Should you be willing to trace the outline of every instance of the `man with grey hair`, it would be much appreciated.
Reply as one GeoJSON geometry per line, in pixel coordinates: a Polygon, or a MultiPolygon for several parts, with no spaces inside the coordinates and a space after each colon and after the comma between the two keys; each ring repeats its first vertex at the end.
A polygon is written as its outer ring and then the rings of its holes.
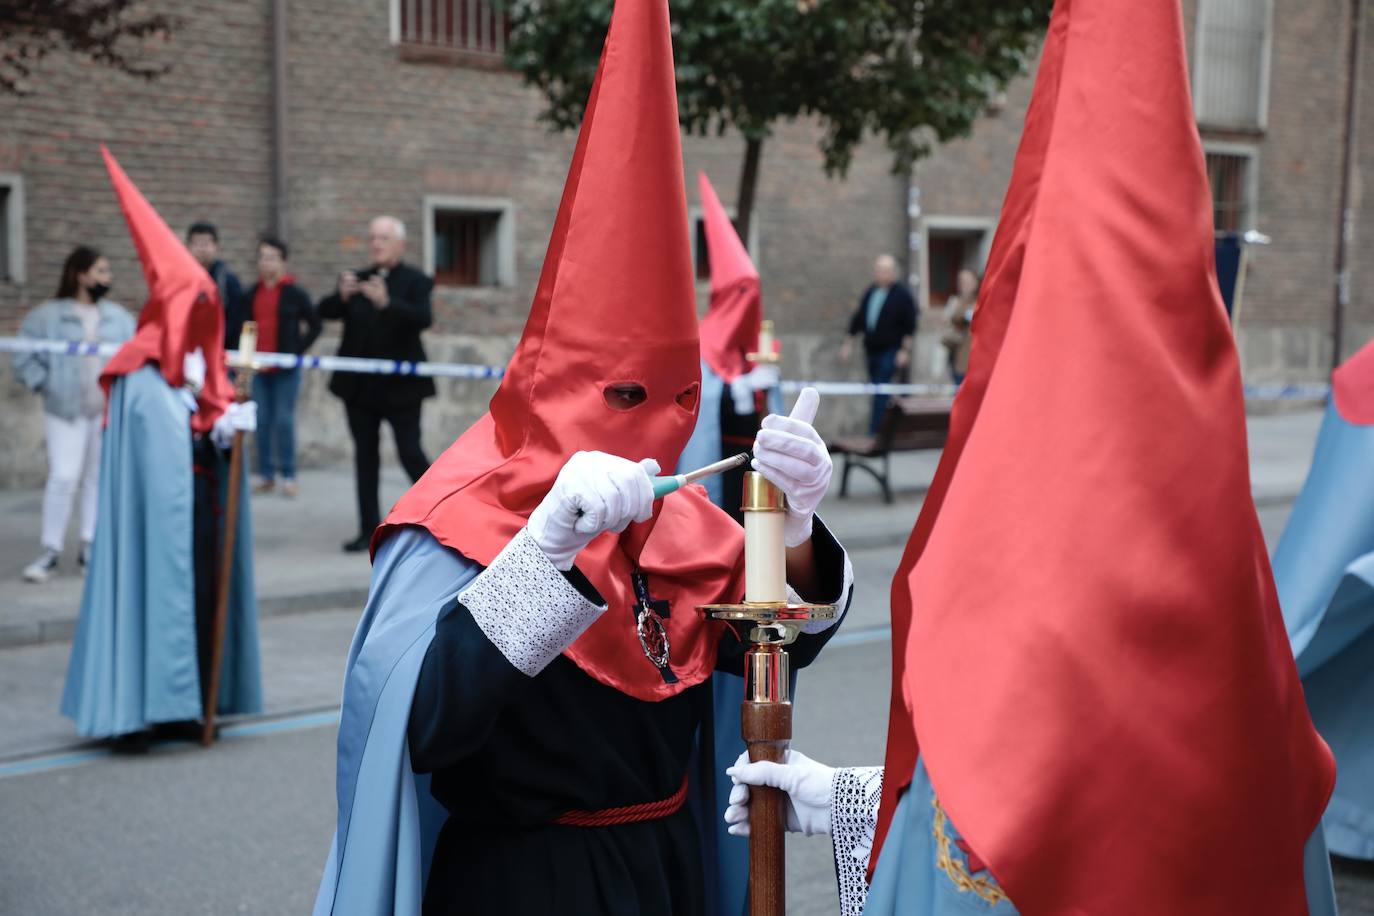
{"type": "MultiPolygon", "coordinates": [[[[426,357],[419,334],[432,323],[432,279],[418,269],[403,262],[406,235],[404,223],[392,216],[378,216],[370,222],[368,240],[371,263],[365,269],[342,271],[336,291],[319,302],[319,314],[324,319],[344,322],[339,356],[422,362],[426,357]]],[[[400,460],[413,482],[430,467],[421,445],[421,403],[436,393],[432,378],[410,375],[370,375],[337,371],[329,382],[330,391],[343,401],[353,442],[360,532],[342,546],[346,552],[366,551],[373,531],[381,521],[378,490],[380,429],[383,419],[391,426],[400,460]]]]}
{"type": "MultiPolygon", "coordinates": [[[[869,376],[874,384],[890,383],[896,373],[909,367],[917,325],[917,310],[911,292],[898,278],[898,264],[893,256],[884,253],[876,259],[874,265],[874,282],[863,292],[849,325],[848,334],[839,353],[840,362],[847,362],[851,356],[853,337],[862,336],[869,376]]],[[[874,395],[869,434],[876,434],[888,401],[888,395],[874,395]]]]}

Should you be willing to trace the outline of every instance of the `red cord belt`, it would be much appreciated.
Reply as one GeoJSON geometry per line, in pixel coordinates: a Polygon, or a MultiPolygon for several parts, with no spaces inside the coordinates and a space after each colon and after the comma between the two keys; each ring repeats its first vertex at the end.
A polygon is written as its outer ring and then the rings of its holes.
{"type": "Polygon", "coordinates": [[[688,787],[688,780],[685,774],[681,785],[675,794],[665,799],[648,803],[596,810],[570,810],[552,820],[553,824],[584,827],[602,827],[650,821],[665,818],[679,811],[685,803],[688,787]]]}

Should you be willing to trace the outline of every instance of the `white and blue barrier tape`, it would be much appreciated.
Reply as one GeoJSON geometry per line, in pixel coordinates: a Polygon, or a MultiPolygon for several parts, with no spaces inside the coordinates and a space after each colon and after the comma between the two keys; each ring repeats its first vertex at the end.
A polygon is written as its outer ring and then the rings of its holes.
{"type": "MultiPolygon", "coordinates": [[[[500,380],[505,367],[474,364],[400,361],[333,356],[295,355],[260,352],[253,357],[256,366],[351,372],[381,375],[410,375],[451,378],[500,380]]],[[[820,394],[859,396],[879,394],[905,396],[952,397],[956,387],[946,384],[879,384],[851,382],[784,380],[779,385],[784,393],[795,393],[806,387],[815,387],[820,394]]],[[[120,348],[117,344],[93,344],[0,336],[0,352],[21,353],[37,352],[76,356],[110,356],[120,348]]],[[[1330,385],[1309,383],[1285,384],[1245,384],[1245,398],[1256,401],[1323,400],[1329,395],[1330,385]]],[[[237,356],[236,351],[229,351],[231,363],[237,356]]]]}

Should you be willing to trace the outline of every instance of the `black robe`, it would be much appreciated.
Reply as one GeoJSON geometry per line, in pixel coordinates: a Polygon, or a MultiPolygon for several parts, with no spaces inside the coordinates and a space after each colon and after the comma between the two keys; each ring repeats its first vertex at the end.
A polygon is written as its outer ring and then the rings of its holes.
{"type": "MultiPolygon", "coordinates": [[[[556,825],[550,821],[569,810],[597,810],[652,802],[671,797],[684,782],[699,726],[711,718],[710,681],[655,704],[637,700],[595,680],[562,655],[532,678],[508,661],[462,606],[439,621],[416,687],[408,731],[412,765],[417,772],[432,772],[431,794],[450,812],[436,846],[424,902],[424,914],[623,914],[627,916],[696,916],[707,911],[699,829],[688,807],[660,820],[597,828],[556,825]]],[[[839,598],[843,610],[844,551],[819,523],[814,538],[820,597],[839,598]]],[[[810,664],[835,630],[833,626],[818,635],[802,635],[788,650],[795,668],[810,664]]],[[[742,675],[745,644],[728,632],[720,642],[717,669],[742,675]]],[[[575,569],[568,579],[593,603],[602,603],[589,583],[575,569]]]]}

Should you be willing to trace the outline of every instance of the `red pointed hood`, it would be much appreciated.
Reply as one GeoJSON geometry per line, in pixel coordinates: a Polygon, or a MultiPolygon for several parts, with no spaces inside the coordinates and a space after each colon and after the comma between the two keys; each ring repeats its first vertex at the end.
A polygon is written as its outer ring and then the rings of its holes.
{"type": "MultiPolygon", "coordinates": [[[[524,524],[566,461],[577,450],[600,450],[633,459],[655,457],[664,469],[672,469],[695,424],[700,384],[700,359],[667,0],[621,0],[616,4],[527,325],[488,413],[458,439],[395,507],[373,542],[397,525],[414,524],[427,528],[440,542],[479,562],[488,563],[524,524]],[[603,392],[616,383],[642,384],[648,397],[629,411],[611,408],[603,392]]],[[[671,695],[709,676],[720,628],[702,621],[690,603],[735,577],[740,538],[732,523],[696,490],[664,499],[659,516],[618,536],[602,535],[577,561],[611,608],[566,654],[606,684],[647,700],[671,695]],[[668,683],[640,650],[635,632],[630,568],[646,571],[654,597],[680,598],[668,625],[676,683],[668,683]]]]}
{"type": "Polygon", "coordinates": [[[1332,396],[1337,412],[1349,423],[1360,425],[1374,425],[1374,341],[1371,341],[1337,368],[1332,376],[1332,396]]]}
{"type": "Polygon", "coordinates": [[[752,368],[745,354],[756,352],[762,315],[759,274],[707,176],[703,171],[699,176],[699,188],[711,273],[711,292],[710,307],[700,326],[702,356],[711,369],[728,383],[752,368]]]}
{"type": "Polygon", "coordinates": [[[135,371],[150,362],[156,363],[167,384],[178,388],[184,383],[183,356],[201,347],[206,363],[206,379],[199,397],[199,408],[192,418],[193,429],[206,433],[234,396],[227,374],[223,341],[223,312],[216,284],[125,173],[108,149],[101,145],[104,160],[141,263],[150,295],[139,315],[137,332],[105,366],[100,380],[107,391],[115,378],[135,371]]]}
{"type": "Polygon", "coordinates": [[[1128,0],[1058,0],[976,315],[970,371],[953,409],[951,437],[894,582],[892,714],[879,843],[919,754],[950,819],[1024,914],[1305,913],[1302,848],[1318,822],[1334,778],[1331,758],[1308,718],[1251,497],[1242,388],[1237,355],[1215,280],[1209,193],[1190,100],[1179,5],[1128,0]]]}

